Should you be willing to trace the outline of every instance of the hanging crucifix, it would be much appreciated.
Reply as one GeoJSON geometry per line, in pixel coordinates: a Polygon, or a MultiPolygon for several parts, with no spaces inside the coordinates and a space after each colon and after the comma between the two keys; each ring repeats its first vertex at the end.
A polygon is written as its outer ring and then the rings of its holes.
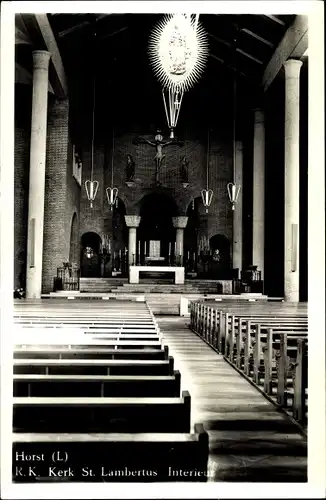
{"type": "Polygon", "coordinates": [[[154,159],[156,166],[156,173],[155,178],[157,186],[160,184],[160,172],[163,161],[167,155],[163,154],[163,150],[166,146],[173,145],[183,146],[183,142],[178,141],[173,139],[169,141],[164,142],[163,137],[158,129],[154,139],[154,142],[149,140],[142,137],[138,137],[133,141],[135,145],[142,144],[148,144],[151,146],[155,147],[156,151],[156,155],[155,155],[154,159]]]}

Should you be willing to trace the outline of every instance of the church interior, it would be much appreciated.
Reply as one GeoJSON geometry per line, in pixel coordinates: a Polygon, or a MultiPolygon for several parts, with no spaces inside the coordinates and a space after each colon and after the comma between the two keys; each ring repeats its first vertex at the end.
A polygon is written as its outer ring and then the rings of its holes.
{"type": "Polygon", "coordinates": [[[13,483],[58,482],[307,482],[308,361],[308,17],[304,15],[202,14],[16,14],[15,20],[14,258],[14,306],[15,340],[13,367],[13,483]],[[24,455],[49,457],[54,451],[70,455],[63,468],[47,459],[36,462],[37,475],[25,473],[24,455]]]}

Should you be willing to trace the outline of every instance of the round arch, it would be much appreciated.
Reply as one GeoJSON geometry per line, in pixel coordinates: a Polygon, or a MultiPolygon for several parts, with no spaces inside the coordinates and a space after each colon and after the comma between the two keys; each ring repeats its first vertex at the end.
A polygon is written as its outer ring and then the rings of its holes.
{"type": "Polygon", "coordinates": [[[218,275],[219,279],[229,279],[230,271],[232,267],[231,258],[231,245],[229,239],[225,235],[221,234],[216,234],[211,236],[209,240],[211,250],[213,258],[213,268],[214,274],[218,275]]]}
{"type": "Polygon", "coordinates": [[[100,253],[102,240],[99,234],[92,231],[84,233],[81,237],[81,248],[80,261],[81,277],[100,277],[101,273],[100,264],[100,253]]]}
{"type": "Polygon", "coordinates": [[[158,191],[154,191],[143,196],[138,203],[139,207],[139,214],[141,218],[139,227],[137,231],[138,247],[140,250],[141,255],[155,256],[167,259],[171,250],[174,245],[176,232],[172,222],[173,217],[178,215],[178,206],[173,197],[163,192],[158,191]]]}

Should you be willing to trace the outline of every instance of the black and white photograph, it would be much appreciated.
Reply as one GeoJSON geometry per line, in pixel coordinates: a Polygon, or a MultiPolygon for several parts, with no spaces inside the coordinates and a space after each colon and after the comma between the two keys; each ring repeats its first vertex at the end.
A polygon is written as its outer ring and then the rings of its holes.
{"type": "Polygon", "coordinates": [[[324,133],[324,46],[322,2],[169,2],[3,2],[1,17],[1,239],[1,426],[1,481],[4,498],[57,498],[67,491],[68,498],[189,498],[266,497],[322,498],[325,491],[325,279],[324,133]]]}

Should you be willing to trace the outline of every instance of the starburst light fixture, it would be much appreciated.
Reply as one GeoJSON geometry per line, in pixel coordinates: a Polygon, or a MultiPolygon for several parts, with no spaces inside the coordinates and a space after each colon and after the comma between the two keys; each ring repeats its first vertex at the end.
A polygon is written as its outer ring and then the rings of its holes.
{"type": "Polygon", "coordinates": [[[175,91],[177,89],[181,92],[189,89],[197,82],[205,68],[208,55],[208,50],[207,35],[198,20],[199,15],[194,16],[183,14],[171,14],[165,16],[154,28],[150,37],[149,46],[149,57],[155,73],[163,88],[171,88],[175,91]]]}

